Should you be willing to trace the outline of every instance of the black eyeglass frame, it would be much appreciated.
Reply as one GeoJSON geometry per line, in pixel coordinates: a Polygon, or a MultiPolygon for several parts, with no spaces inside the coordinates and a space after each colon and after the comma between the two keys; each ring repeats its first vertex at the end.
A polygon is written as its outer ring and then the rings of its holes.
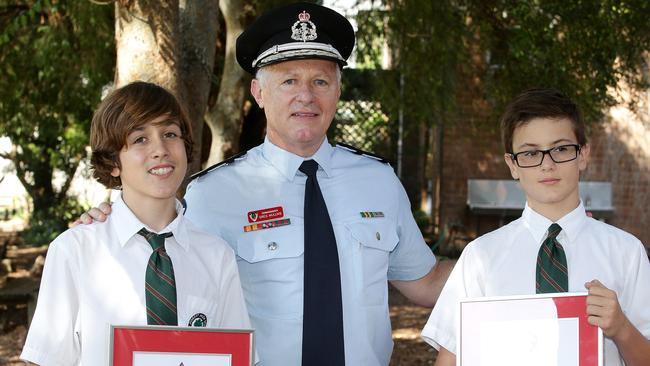
{"type": "Polygon", "coordinates": [[[512,160],[516,162],[517,166],[521,168],[528,168],[537,167],[542,165],[545,157],[547,154],[551,159],[551,160],[557,164],[571,161],[576,160],[581,150],[582,146],[578,144],[565,144],[548,149],[544,150],[529,150],[523,151],[516,153],[509,153],[512,160]],[[565,147],[575,147],[575,156],[569,160],[556,161],[551,154],[551,151],[565,147]],[[528,165],[522,166],[518,160],[518,156],[525,153],[529,153],[531,152],[537,152],[542,153],[542,157],[539,164],[533,165],[528,165]]]}

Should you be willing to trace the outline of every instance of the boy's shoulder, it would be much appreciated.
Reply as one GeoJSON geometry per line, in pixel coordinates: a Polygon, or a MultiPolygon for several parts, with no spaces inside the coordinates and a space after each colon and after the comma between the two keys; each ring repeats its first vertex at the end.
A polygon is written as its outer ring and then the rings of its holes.
{"type": "Polygon", "coordinates": [[[521,221],[523,220],[521,217],[497,229],[479,236],[473,240],[463,249],[462,256],[471,261],[472,259],[481,258],[482,261],[489,257],[491,261],[501,257],[507,253],[512,245],[516,245],[519,241],[521,231],[526,229],[521,221]]]}
{"type": "Polygon", "coordinates": [[[480,245],[485,248],[485,247],[500,246],[499,250],[502,250],[501,246],[503,245],[505,241],[512,240],[517,233],[524,229],[524,225],[522,223],[523,219],[524,218],[520,217],[499,228],[492,231],[486,233],[473,240],[470,244],[476,245],[480,245]]]}
{"type": "Polygon", "coordinates": [[[83,242],[83,244],[91,244],[95,242],[100,242],[103,237],[105,237],[110,229],[110,224],[109,224],[111,217],[109,216],[105,222],[94,221],[90,224],[79,224],[69,228],[57,236],[51,244],[55,244],[61,242],[83,242]]]}
{"type": "Polygon", "coordinates": [[[587,219],[587,224],[581,233],[581,234],[588,233],[595,236],[604,241],[618,243],[618,245],[627,245],[632,246],[643,245],[639,239],[631,233],[605,222],[589,217],[587,219]]]}
{"type": "Polygon", "coordinates": [[[54,256],[62,255],[67,258],[80,258],[85,256],[85,253],[91,253],[95,251],[98,246],[105,245],[106,239],[110,237],[109,233],[110,227],[107,220],[104,222],[94,222],[91,224],[80,224],[66,230],[61,233],[49,244],[48,251],[48,256],[53,253],[59,253],[54,256]]]}

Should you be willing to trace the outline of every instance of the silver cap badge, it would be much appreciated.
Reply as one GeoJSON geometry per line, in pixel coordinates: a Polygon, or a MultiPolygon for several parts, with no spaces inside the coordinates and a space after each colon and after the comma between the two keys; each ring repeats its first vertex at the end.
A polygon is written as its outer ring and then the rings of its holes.
{"type": "Polygon", "coordinates": [[[292,32],[291,39],[304,42],[311,41],[315,40],[317,38],[316,27],[314,23],[310,21],[310,14],[304,11],[298,15],[299,20],[294,23],[292,27],[292,32]]]}

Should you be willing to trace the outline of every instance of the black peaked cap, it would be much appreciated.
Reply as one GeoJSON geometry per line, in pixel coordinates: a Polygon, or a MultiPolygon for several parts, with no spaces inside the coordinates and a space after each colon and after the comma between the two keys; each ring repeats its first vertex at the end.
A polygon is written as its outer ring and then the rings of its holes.
{"type": "Polygon", "coordinates": [[[270,10],[259,17],[237,38],[236,47],[236,53],[237,61],[243,69],[252,74],[260,67],[280,62],[297,59],[325,59],[337,62],[341,67],[346,65],[346,61],[353,49],[355,41],[354,31],[349,21],[339,13],[326,7],[311,3],[300,2],[270,10]]]}

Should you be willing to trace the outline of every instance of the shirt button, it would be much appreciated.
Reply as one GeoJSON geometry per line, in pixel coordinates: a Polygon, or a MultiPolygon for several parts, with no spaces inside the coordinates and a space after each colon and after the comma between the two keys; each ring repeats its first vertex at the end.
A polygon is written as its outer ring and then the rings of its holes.
{"type": "Polygon", "coordinates": [[[379,232],[376,232],[376,239],[379,240],[381,239],[381,236],[379,232]]]}
{"type": "Polygon", "coordinates": [[[268,242],[267,248],[268,250],[273,251],[277,249],[278,248],[278,244],[275,242],[270,242],[269,244],[268,242]]]}

